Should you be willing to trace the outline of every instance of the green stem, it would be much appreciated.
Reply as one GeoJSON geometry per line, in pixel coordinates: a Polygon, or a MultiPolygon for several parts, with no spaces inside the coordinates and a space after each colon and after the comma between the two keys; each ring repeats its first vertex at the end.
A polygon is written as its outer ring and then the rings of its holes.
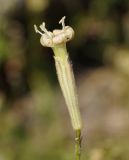
{"type": "Polygon", "coordinates": [[[75,133],[76,131],[75,144],[75,160],[80,160],[81,154],[81,130],[76,130],[75,133]]]}

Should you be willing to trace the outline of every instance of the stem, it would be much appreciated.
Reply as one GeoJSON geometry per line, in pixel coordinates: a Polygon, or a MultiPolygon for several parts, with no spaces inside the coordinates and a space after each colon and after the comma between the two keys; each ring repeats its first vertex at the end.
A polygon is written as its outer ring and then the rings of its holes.
{"type": "Polygon", "coordinates": [[[81,130],[76,130],[75,133],[76,131],[75,144],[75,160],[80,160],[81,154],[81,130]]]}

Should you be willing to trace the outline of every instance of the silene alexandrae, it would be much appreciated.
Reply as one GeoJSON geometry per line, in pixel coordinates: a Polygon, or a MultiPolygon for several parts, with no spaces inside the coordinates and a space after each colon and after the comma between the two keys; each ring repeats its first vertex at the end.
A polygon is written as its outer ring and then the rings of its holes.
{"type": "Polygon", "coordinates": [[[41,44],[45,47],[50,47],[53,49],[55,62],[56,70],[59,83],[64,97],[66,102],[71,119],[73,128],[76,130],[80,130],[81,128],[81,122],[80,113],[78,105],[78,101],[76,89],[75,81],[73,72],[71,64],[69,60],[69,56],[67,51],[66,44],[69,41],[74,37],[74,30],[69,26],[65,26],[65,15],[59,22],[59,24],[62,24],[62,29],[56,29],[51,32],[47,30],[45,26],[45,22],[43,22],[40,26],[40,28],[44,33],[38,30],[37,26],[35,24],[34,27],[37,34],[38,32],[41,36],[40,40],[41,44]]]}

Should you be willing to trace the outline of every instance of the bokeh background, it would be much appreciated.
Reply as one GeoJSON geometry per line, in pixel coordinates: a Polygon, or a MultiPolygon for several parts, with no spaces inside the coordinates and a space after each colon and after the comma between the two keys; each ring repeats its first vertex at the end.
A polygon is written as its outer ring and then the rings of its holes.
{"type": "Polygon", "coordinates": [[[74,133],[71,126],[70,120],[65,103],[58,84],[57,80],[52,51],[50,48],[43,48],[39,42],[40,36],[34,32],[33,24],[40,25],[44,20],[49,30],[62,27],[57,23],[64,15],[67,17],[66,24],[72,26],[75,31],[75,38],[68,45],[68,49],[72,62],[77,84],[79,101],[83,121],[82,146],[82,160],[129,160],[129,1],[127,0],[0,0],[0,160],[70,160],[74,159],[74,133]]]}

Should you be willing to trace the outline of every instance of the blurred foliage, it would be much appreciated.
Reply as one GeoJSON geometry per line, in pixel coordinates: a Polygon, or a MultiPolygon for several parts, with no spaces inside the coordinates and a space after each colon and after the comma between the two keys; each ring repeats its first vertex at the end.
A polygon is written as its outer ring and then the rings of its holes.
{"type": "Polygon", "coordinates": [[[39,40],[40,36],[35,34],[33,26],[34,24],[38,25],[45,21],[49,30],[60,27],[58,23],[60,18],[66,15],[66,23],[74,28],[75,32],[75,38],[68,46],[78,84],[80,104],[84,127],[83,132],[82,159],[93,160],[128,160],[129,154],[128,136],[129,128],[129,68],[129,0],[123,0],[61,0],[0,0],[0,92],[0,160],[37,160],[46,159],[44,160],[58,159],[63,160],[74,159],[74,138],[65,104],[58,85],[55,70],[52,52],[50,49],[44,48],[40,45],[39,40]]]}

